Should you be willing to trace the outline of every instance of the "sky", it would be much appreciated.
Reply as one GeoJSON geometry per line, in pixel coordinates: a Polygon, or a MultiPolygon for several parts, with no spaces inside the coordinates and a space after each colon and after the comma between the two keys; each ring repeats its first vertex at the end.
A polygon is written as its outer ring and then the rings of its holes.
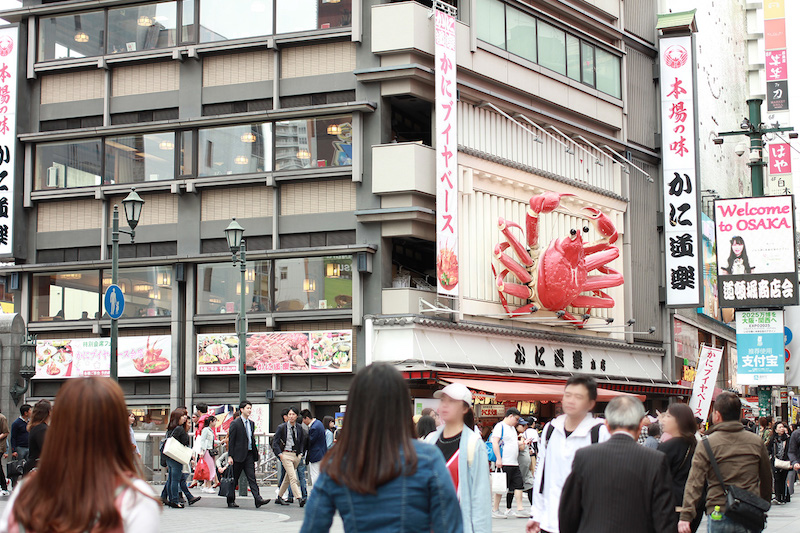
{"type": "MultiPolygon", "coordinates": [[[[21,6],[22,2],[18,0],[0,0],[0,10],[4,10],[16,8],[21,6]]],[[[0,21],[5,22],[2,18],[0,21]]]]}

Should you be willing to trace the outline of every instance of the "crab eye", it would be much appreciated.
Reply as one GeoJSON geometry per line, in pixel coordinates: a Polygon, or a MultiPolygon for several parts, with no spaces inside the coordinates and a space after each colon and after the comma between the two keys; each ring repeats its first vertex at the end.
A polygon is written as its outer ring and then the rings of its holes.
{"type": "Polygon", "coordinates": [[[584,226],[583,231],[584,233],[588,233],[590,230],[590,228],[588,226],[584,226]]]}
{"type": "Polygon", "coordinates": [[[570,235],[574,237],[577,233],[578,232],[574,229],[571,229],[570,231],[570,235]]]}

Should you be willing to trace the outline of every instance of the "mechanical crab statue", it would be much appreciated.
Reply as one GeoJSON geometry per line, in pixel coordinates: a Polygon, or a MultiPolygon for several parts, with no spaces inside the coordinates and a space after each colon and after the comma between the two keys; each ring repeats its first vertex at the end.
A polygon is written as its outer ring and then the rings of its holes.
{"type": "MultiPolygon", "coordinates": [[[[585,242],[577,229],[570,229],[570,236],[553,239],[544,251],[539,243],[539,224],[541,215],[554,212],[561,204],[561,199],[569,194],[545,193],[530,199],[525,228],[528,249],[511,232],[511,228],[523,229],[520,225],[500,218],[497,224],[506,241],[495,245],[494,256],[504,268],[498,274],[494,264],[492,268],[502,304],[507,313],[512,317],[532,313],[542,309],[557,312],[559,317],[581,327],[587,319],[579,320],[566,311],[567,307],[587,308],[587,312],[593,308],[612,308],[615,300],[602,290],[623,284],[624,279],[622,274],[606,265],[619,257],[619,250],[614,244],[618,238],[617,232],[609,217],[596,208],[588,207],[582,209],[603,238],[593,242],[585,242]],[[529,303],[513,310],[508,307],[507,295],[523,299],[529,303]],[[506,277],[512,273],[520,283],[507,282],[506,277]],[[514,250],[517,260],[505,253],[510,248],[514,250]],[[597,270],[597,275],[588,275],[597,270]]],[[[584,227],[583,232],[588,234],[589,228],[584,227]]]]}

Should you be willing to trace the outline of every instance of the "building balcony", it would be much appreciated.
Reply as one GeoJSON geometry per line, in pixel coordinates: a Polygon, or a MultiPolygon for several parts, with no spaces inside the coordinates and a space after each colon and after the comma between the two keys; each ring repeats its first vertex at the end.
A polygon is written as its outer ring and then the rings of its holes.
{"type": "Polygon", "coordinates": [[[378,145],[372,147],[372,173],[373,193],[378,195],[415,193],[433,196],[436,194],[435,171],[436,152],[433,148],[415,142],[378,145]]]}
{"type": "Polygon", "coordinates": [[[414,50],[423,52],[432,56],[434,52],[434,43],[433,20],[428,17],[430,9],[416,2],[410,1],[375,5],[372,8],[372,52],[376,54],[407,52],[414,50]]]}
{"type": "Polygon", "coordinates": [[[437,298],[437,292],[412,288],[388,288],[382,290],[382,314],[387,315],[397,315],[420,314],[421,306],[426,307],[435,306],[437,298]],[[421,301],[427,302],[428,306],[423,303],[421,301]]]}

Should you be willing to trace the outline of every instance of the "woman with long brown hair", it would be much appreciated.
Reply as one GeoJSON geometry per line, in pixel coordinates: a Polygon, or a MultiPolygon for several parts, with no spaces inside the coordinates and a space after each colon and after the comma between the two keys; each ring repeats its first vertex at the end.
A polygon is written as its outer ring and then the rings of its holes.
{"type": "Polygon", "coordinates": [[[47,399],[42,399],[37,402],[32,409],[32,414],[27,426],[29,442],[29,455],[24,467],[24,474],[28,474],[32,470],[38,466],[38,461],[42,452],[51,412],[51,404],[47,399]]]}
{"type": "MultiPolygon", "coordinates": [[[[201,499],[192,495],[187,485],[187,476],[184,476],[183,465],[170,457],[166,457],[166,461],[168,470],[168,477],[166,486],[167,496],[165,503],[169,507],[181,509],[185,507],[179,502],[179,497],[181,492],[186,495],[188,504],[192,505],[201,499]]],[[[171,413],[166,435],[167,438],[174,437],[180,444],[189,447],[189,438],[187,430],[189,417],[187,410],[184,408],[177,408],[171,413]]]]}
{"type": "MultiPolygon", "coordinates": [[[[673,403],[661,417],[663,432],[669,434],[673,437],[659,444],[657,449],[665,454],[672,479],[672,488],[674,503],[676,507],[675,519],[676,531],[679,517],[678,507],[682,506],[684,490],[697,444],[695,433],[697,432],[697,423],[693,411],[687,404],[673,403]]],[[[696,518],[691,524],[692,531],[696,533],[705,512],[698,512],[696,518]]],[[[705,498],[702,498],[698,505],[698,509],[705,509],[705,498]]]]}
{"type": "Polygon", "coordinates": [[[126,423],[127,409],[122,391],[118,385],[108,378],[91,377],[68,380],[58,392],[53,413],[53,423],[48,431],[37,469],[29,475],[14,494],[0,520],[0,533],[84,532],[129,533],[144,531],[158,531],[160,519],[159,506],[147,483],[137,477],[126,423]]]}
{"type": "Polygon", "coordinates": [[[385,531],[389,526],[398,533],[459,533],[463,531],[461,512],[455,490],[441,452],[434,447],[415,439],[410,396],[406,382],[394,367],[385,363],[375,363],[360,370],[351,384],[344,423],[340,439],[322,461],[322,472],[308,502],[301,533],[329,532],[334,515],[338,511],[343,521],[345,532],[364,531],[385,531]]]}

